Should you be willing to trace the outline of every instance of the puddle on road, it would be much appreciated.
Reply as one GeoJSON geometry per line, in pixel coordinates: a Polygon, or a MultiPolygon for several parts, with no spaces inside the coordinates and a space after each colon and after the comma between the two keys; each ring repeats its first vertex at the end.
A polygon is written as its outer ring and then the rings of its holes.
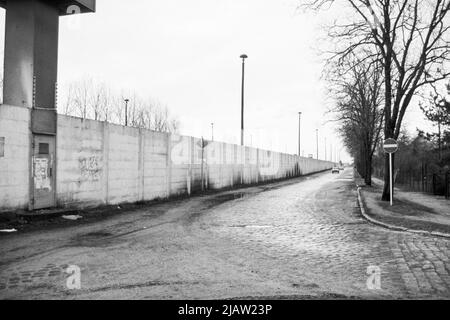
{"type": "Polygon", "coordinates": [[[230,201],[243,198],[247,196],[249,194],[242,192],[233,192],[235,193],[230,193],[213,197],[209,202],[214,206],[230,201]]]}
{"type": "Polygon", "coordinates": [[[112,235],[112,233],[101,231],[96,231],[98,232],[93,232],[85,234],[83,236],[84,239],[91,238],[95,238],[93,239],[99,238],[108,237],[112,235]]]}
{"type": "Polygon", "coordinates": [[[243,198],[249,196],[249,194],[242,192],[236,192],[232,193],[229,193],[221,195],[218,195],[206,200],[202,203],[202,207],[197,210],[193,210],[187,217],[187,224],[191,224],[198,220],[201,216],[208,212],[208,210],[212,209],[227,202],[243,198]]]}
{"type": "Polygon", "coordinates": [[[113,234],[109,232],[103,231],[96,231],[94,232],[87,233],[83,234],[80,234],[72,238],[69,244],[69,246],[91,247],[104,246],[110,244],[111,239],[108,239],[113,236],[113,234]]]}

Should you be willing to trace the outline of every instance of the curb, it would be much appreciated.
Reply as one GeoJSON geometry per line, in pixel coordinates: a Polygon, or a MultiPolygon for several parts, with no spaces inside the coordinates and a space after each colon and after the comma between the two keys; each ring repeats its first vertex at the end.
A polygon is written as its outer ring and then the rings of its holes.
{"type": "Polygon", "coordinates": [[[367,215],[361,195],[361,187],[357,185],[358,202],[361,212],[362,216],[369,222],[382,227],[392,230],[396,231],[405,232],[430,236],[436,236],[450,239],[450,234],[446,233],[443,233],[435,231],[429,231],[413,229],[397,226],[382,222],[371,217],[367,215]]]}

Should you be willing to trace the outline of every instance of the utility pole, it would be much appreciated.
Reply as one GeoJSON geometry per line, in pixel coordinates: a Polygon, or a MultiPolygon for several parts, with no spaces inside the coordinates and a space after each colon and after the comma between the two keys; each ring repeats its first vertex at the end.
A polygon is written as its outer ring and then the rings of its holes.
{"type": "Polygon", "coordinates": [[[241,146],[245,145],[244,144],[244,90],[245,70],[245,59],[249,57],[243,53],[240,57],[242,60],[242,75],[241,94],[241,146]]]}
{"type": "Polygon", "coordinates": [[[211,123],[211,141],[214,141],[214,123],[211,123]]]}
{"type": "Polygon", "coordinates": [[[125,99],[124,102],[125,100],[125,126],[129,125],[128,124],[128,105],[129,99],[125,99]]]}
{"type": "Polygon", "coordinates": [[[301,156],[301,118],[302,112],[299,112],[299,119],[298,136],[298,156],[301,156]]]}

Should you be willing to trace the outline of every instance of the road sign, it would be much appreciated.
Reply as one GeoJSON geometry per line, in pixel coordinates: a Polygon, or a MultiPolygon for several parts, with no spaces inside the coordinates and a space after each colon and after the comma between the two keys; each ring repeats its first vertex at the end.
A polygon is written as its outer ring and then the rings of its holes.
{"type": "Polygon", "coordinates": [[[395,139],[389,138],[390,139],[385,140],[383,146],[383,148],[385,152],[390,154],[394,153],[398,151],[398,144],[396,140],[395,139]]]}
{"type": "Polygon", "coordinates": [[[393,203],[393,174],[392,165],[393,167],[392,160],[392,154],[398,151],[398,144],[396,140],[391,138],[384,140],[383,148],[385,152],[389,154],[389,165],[390,185],[390,204],[392,207],[393,203]]]}

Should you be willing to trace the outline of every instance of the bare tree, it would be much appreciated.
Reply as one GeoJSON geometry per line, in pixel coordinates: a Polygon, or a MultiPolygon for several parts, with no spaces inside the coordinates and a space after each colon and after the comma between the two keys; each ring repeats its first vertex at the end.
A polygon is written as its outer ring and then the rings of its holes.
{"type": "MultiPolygon", "coordinates": [[[[450,0],[345,0],[341,1],[333,0],[307,0],[302,3],[309,8],[318,9],[330,6],[336,3],[345,4],[354,14],[351,19],[336,23],[330,28],[329,35],[335,41],[336,49],[332,54],[332,58],[339,60],[354,52],[363,59],[373,60],[375,56],[379,58],[383,67],[384,81],[384,101],[385,119],[384,134],[385,138],[398,138],[402,128],[402,122],[406,111],[414,95],[420,87],[444,79],[450,75],[450,71],[445,71],[444,64],[450,60],[449,41],[450,24],[449,20],[450,0]]],[[[385,170],[385,184],[382,199],[387,201],[389,197],[389,170],[385,170]]],[[[385,168],[389,166],[389,160],[386,155],[385,168]]]]}
{"type": "Polygon", "coordinates": [[[336,119],[341,125],[339,131],[344,139],[344,143],[346,147],[355,160],[358,171],[364,179],[367,185],[371,185],[372,170],[372,162],[373,156],[379,141],[383,123],[383,111],[380,106],[382,105],[382,73],[379,71],[380,65],[376,63],[362,62],[355,58],[347,58],[344,64],[335,65],[332,74],[331,83],[337,102],[336,106],[331,110],[335,115],[336,119]]]}
{"type": "MultiPolygon", "coordinates": [[[[430,95],[426,100],[419,103],[421,109],[427,119],[433,123],[437,124],[438,129],[437,138],[438,142],[439,160],[440,162],[442,159],[442,138],[443,130],[446,126],[450,126],[450,102],[446,99],[444,95],[440,93],[436,86],[432,86],[433,90],[430,95]]],[[[447,86],[447,90],[450,95],[450,81],[447,86]]]]}
{"type": "Polygon", "coordinates": [[[64,102],[62,104],[62,108],[61,113],[65,115],[72,115],[74,112],[74,102],[75,104],[74,97],[74,85],[72,84],[68,85],[68,86],[64,102]]]}
{"type": "Polygon", "coordinates": [[[74,98],[73,96],[74,110],[75,114],[83,119],[87,119],[89,116],[89,108],[91,92],[93,84],[92,79],[84,79],[73,84],[73,90],[74,98]]]}
{"type": "Polygon", "coordinates": [[[107,119],[107,100],[108,90],[104,83],[92,83],[92,85],[88,91],[88,97],[89,109],[93,114],[93,119],[98,120],[107,119]]]}
{"type": "Polygon", "coordinates": [[[71,115],[80,117],[84,119],[90,118],[99,121],[105,121],[120,124],[124,124],[125,114],[127,110],[128,123],[130,126],[144,128],[156,131],[167,132],[175,132],[179,129],[179,124],[178,120],[170,116],[169,110],[166,106],[155,100],[149,98],[144,100],[137,93],[129,94],[114,94],[106,84],[97,82],[90,78],[71,83],[66,88],[66,93],[61,112],[66,115],[71,115]],[[128,107],[125,111],[125,98],[129,99],[128,107]]]}
{"type": "Polygon", "coordinates": [[[110,88],[103,84],[102,91],[101,100],[101,104],[103,112],[103,120],[107,122],[110,122],[112,117],[112,113],[111,102],[113,101],[113,97],[110,88]]]}
{"type": "Polygon", "coordinates": [[[166,132],[176,132],[179,128],[179,122],[175,119],[171,119],[167,105],[163,105],[159,102],[154,102],[152,116],[153,114],[151,125],[151,129],[155,131],[166,132]]]}

